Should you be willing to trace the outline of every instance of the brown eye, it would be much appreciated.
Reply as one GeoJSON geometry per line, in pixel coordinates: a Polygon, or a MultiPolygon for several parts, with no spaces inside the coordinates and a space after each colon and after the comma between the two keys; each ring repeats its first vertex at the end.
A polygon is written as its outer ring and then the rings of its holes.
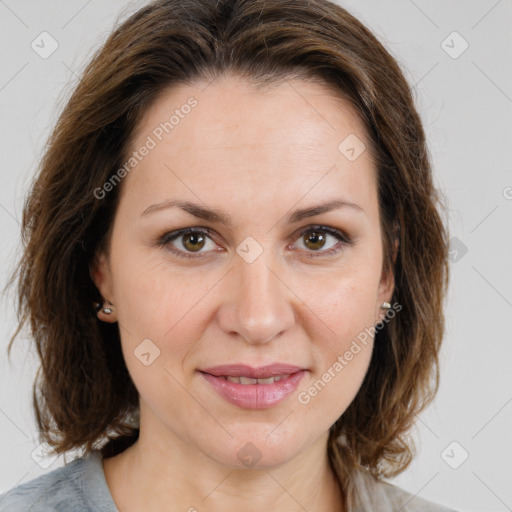
{"type": "Polygon", "coordinates": [[[167,233],[159,238],[158,245],[162,246],[178,256],[189,258],[199,258],[207,256],[210,253],[215,252],[216,245],[212,238],[211,232],[206,228],[188,228],[183,230],[167,233]],[[207,247],[209,242],[212,247],[207,247]],[[202,250],[206,248],[211,250],[202,250]]]}
{"type": "Polygon", "coordinates": [[[326,236],[320,231],[309,231],[307,234],[303,235],[303,239],[305,246],[313,250],[317,250],[322,249],[325,244],[326,240],[326,236]]]}
{"type": "Polygon", "coordinates": [[[196,252],[200,250],[204,247],[205,243],[205,238],[203,234],[197,232],[194,233],[182,235],[182,244],[186,249],[191,251],[196,252]]]}
{"type": "MultiPolygon", "coordinates": [[[[211,256],[220,250],[214,240],[213,232],[206,228],[188,228],[186,229],[167,233],[158,239],[158,245],[163,247],[180,257],[191,258],[201,258],[211,256]],[[207,248],[209,242],[212,244],[209,250],[202,250],[207,248]]],[[[329,256],[338,253],[343,247],[355,243],[349,237],[339,230],[325,226],[309,226],[299,235],[300,243],[304,246],[298,248],[303,252],[305,252],[307,257],[314,257],[329,256]],[[329,246],[329,237],[333,239],[333,243],[329,246]]]]}
{"type": "Polygon", "coordinates": [[[349,237],[339,230],[325,226],[310,226],[302,231],[300,235],[302,238],[300,240],[308,257],[317,257],[333,255],[339,252],[343,247],[355,243],[349,237]],[[335,243],[329,245],[329,237],[333,238],[335,243]]]}

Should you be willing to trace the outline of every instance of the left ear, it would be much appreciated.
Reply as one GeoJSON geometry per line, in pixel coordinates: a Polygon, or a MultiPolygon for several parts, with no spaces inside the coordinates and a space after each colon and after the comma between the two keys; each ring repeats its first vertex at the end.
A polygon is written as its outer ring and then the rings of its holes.
{"type": "Polygon", "coordinates": [[[396,237],[393,244],[393,260],[392,258],[391,268],[382,270],[381,279],[379,284],[377,301],[376,322],[378,322],[382,319],[383,311],[380,306],[381,306],[383,302],[387,302],[391,303],[395,285],[394,276],[394,268],[396,261],[399,241],[396,237]]]}

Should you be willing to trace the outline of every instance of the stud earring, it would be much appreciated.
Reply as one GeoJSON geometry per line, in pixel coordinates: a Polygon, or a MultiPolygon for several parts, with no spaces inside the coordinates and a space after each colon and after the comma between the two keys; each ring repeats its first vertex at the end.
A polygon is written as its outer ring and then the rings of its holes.
{"type": "Polygon", "coordinates": [[[391,307],[392,307],[390,303],[385,301],[381,304],[380,308],[386,310],[386,313],[382,312],[380,315],[381,319],[376,325],[376,327],[382,325],[383,325],[384,318],[387,316],[387,310],[391,309],[391,307]]]}
{"type": "Polygon", "coordinates": [[[95,312],[97,313],[101,310],[104,314],[109,315],[113,313],[113,308],[106,306],[108,307],[101,307],[103,306],[99,303],[95,302],[93,304],[95,312]]]}

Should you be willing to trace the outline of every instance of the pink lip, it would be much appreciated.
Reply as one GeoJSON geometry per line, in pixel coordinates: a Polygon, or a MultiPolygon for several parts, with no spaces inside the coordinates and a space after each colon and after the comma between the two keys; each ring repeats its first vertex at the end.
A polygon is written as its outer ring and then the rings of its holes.
{"type": "Polygon", "coordinates": [[[282,363],[277,363],[257,368],[242,364],[232,365],[222,365],[199,370],[205,373],[216,376],[232,376],[237,377],[244,376],[252,378],[267,378],[273,376],[296,373],[297,372],[303,370],[303,368],[293,365],[282,363]]]}
{"type": "Polygon", "coordinates": [[[257,368],[253,368],[246,365],[223,365],[205,369],[200,371],[205,380],[210,383],[219,394],[229,402],[242,408],[249,409],[264,409],[277,404],[283,400],[296,389],[300,381],[307,371],[297,366],[279,363],[257,368]],[[231,382],[222,377],[227,376],[257,378],[261,379],[284,374],[290,374],[287,378],[268,384],[242,384],[231,382]]]}

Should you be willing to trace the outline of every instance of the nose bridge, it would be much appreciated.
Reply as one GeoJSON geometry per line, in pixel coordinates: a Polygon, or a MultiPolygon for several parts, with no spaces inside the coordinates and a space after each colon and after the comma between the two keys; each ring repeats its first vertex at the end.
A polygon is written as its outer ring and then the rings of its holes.
{"type": "Polygon", "coordinates": [[[278,276],[277,272],[271,269],[276,267],[274,257],[268,247],[252,261],[241,256],[235,264],[231,277],[230,287],[233,299],[230,305],[231,312],[223,327],[229,332],[236,332],[251,343],[264,343],[286,330],[292,325],[294,316],[288,289],[278,276]]]}

